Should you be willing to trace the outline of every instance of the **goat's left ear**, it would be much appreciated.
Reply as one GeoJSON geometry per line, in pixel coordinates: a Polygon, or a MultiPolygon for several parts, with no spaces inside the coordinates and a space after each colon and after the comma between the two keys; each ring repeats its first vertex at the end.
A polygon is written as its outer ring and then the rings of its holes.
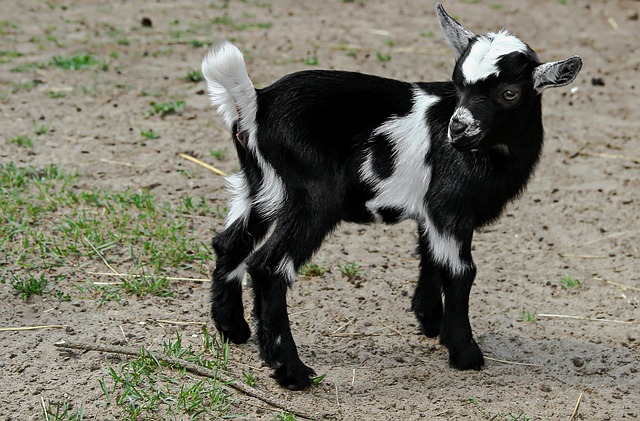
{"type": "Polygon", "coordinates": [[[463,53],[464,53],[472,39],[475,38],[475,34],[468,30],[449,15],[447,13],[441,4],[437,2],[436,9],[440,24],[444,33],[446,40],[452,48],[458,59],[463,53]]]}
{"type": "Polygon", "coordinates": [[[535,68],[533,72],[533,79],[534,89],[539,93],[549,87],[557,87],[564,86],[570,83],[576,78],[582,67],[582,59],[578,56],[573,56],[569,58],[561,61],[559,61],[544,63],[535,68]]]}

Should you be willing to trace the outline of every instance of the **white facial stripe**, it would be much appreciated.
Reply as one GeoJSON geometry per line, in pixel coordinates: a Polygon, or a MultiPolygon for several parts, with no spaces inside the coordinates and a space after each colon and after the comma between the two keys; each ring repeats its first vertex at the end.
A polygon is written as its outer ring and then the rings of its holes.
{"type": "Polygon", "coordinates": [[[383,134],[392,144],[395,154],[393,159],[396,163],[393,174],[389,177],[381,180],[376,176],[371,163],[372,155],[369,153],[360,169],[360,174],[363,180],[372,184],[376,196],[365,204],[373,216],[377,215],[377,210],[383,208],[391,208],[402,209],[404,218],[422,218],[425,212],[424,197],[428,189],[431,177],[431,168],[425,165],[425,157],[430,147],[430,132],[425,120],[425,115],[428,109],[439,100],[439,97],[428,95],[416,88],[414,92],[414,101],[412,110],[408,115],[400,117],[392,117],[374,131],[373,136],[383,134]]]}
{"type": "Polygon", "coordinates": [[[500,71],[497,64],[501,57],[516,52],[526,53],[528,50],[527,46],[519,39],[505,31],[501,31],[497,33],[489,33],[479,37],[475,43],[473,44],[469,53],[462,64],[461,69],[466,82],[470,84],[487,78],[493,75],[498,75],[500,71]]]}

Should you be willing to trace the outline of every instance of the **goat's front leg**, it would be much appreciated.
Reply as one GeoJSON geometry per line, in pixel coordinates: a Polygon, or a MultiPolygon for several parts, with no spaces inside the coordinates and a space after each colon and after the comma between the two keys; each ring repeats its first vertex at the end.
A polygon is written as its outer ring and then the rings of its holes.
{"type": "Polygon", "coordinates": [[[450,364],[462,370],[473,369],[479,370],[484,364],[483,354],[474,339],[469,320],[469,300],[471,288],[476,276],[476,267],[471,256],[471,242],[474,231],[471,231],[460,240],[459,261],[454,264],[450,263],[444,272],[447,276],[442,277],[442,284],[444,296],[444,304],[443,325],[440,337],[440,342],[448,348],[450,364]]]}
{"type": "Polygon", "coordinates": [[[432,234],[421,228],[420,233],[421,271],[419,280],[413,300],[412,307],[425,334],[429,337],[440,336],[440,342],[448,348],[450,364],[460,369],[480,369],[484,363],[483,355],[473,337],[468,315],[470,291],[476,275],[476,269],[471,256],[471,247],[472,231],[459,238],[432,234]]]}
{"type": "Polygon", "coordinates": [[[418,249],[421,256],[419,280],[412,301],[412,309],[414,312],[422,330],[428,338],[435,338],[440,334],[442,327],[443,306],[442,295],[442,279],[444,275],[442,266],[436,263],[433,258],[430,248],[426,230],[420,226],[419,231],[419,244],[418,249]]]}
{"type": "Polygon", "coordinates": [[[211,315],[217,330],[227,339],[235,343],[245,343],[250,336],[251,331],[244,317],[244,311],[242,301],[242,281],[245,271],[245,260],[255,246],[255,242],[263,238],[268,228],[268,224],[259,216],[252,211],[247,221],[237,220],[213,239],[213,247],[217,256],[216,265],[212,278],[211,295],[211,315]]]}

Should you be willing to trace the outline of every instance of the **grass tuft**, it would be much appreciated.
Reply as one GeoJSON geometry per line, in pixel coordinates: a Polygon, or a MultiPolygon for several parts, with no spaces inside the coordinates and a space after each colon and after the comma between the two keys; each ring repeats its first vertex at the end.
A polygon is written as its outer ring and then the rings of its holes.
{"type": "Polygon", "coordinates": [[[108,70],[108,65],[105,63],[96,59],[92,54],[85,53],[69,56],[54,56],[51,61],[53,65],[64,70],[77,70],[94,67],[97,67],[103,70],[108,70]]]}

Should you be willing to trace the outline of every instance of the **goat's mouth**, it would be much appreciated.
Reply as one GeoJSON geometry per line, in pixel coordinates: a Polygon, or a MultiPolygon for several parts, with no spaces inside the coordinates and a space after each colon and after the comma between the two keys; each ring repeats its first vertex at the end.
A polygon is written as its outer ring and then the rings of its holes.
{"type": "Polygon", "coordinates": [[[463,152],[472,152],[481,148],[480,143],[484,136],[481,132],[473,136],[468,136],[450,137],[449,140],[452,146],[457,150],[463,152]]]}

